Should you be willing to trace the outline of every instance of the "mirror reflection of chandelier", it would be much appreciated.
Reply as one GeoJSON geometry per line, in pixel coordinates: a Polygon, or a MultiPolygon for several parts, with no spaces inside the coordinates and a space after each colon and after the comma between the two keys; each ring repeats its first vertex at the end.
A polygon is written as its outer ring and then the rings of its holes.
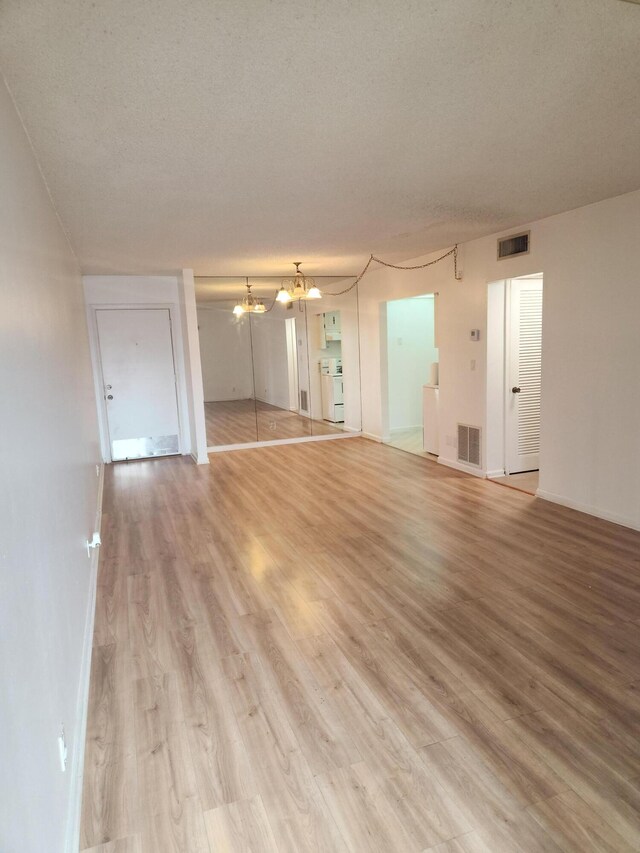
{"type": "Polygon", "coordinates": [[[277,301],[283,303],[287,303],[293,300],[308,299],[321,299],[322,295],[313,278],[307,276],[299,270],[301,262],[294,262],[296,269],[294,277],[283,279],[279,290],[276,297],[277,301]]]}
{"type": "Polygon", "coordinates": [[[247,293],[242,301],[237,303],[233,310],[233,314],[237,316],[243,315],[245,313],[265,313],[266,308],[263,302],[260,298],[256,298],[252,295],[248,277],[246,277],[246,283],[247,293]]]}

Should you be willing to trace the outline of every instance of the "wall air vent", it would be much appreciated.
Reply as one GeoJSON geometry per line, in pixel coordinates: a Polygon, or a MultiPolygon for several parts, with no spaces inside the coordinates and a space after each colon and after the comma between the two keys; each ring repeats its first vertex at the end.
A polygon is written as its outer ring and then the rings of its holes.
{"type": "Polygon", "coordinates": [[[462,424],[458,424],[457,428],[458,434],[458,452],[457,457],[458,461],[479,467],[481,463],[481,432],[480,428],[462,424]]]}
{"type": "Polygon", "coordinates": [[[497,249],[497,258],[501,259],[529,253],[530,243],[530,231],[508,236],[498,240],[497,249]]]}
{"type": "Polygon", "coordinates": [[[302,411],[308,412],[308,392],[304,389],[300,389],[300,407],[302,411]]]}

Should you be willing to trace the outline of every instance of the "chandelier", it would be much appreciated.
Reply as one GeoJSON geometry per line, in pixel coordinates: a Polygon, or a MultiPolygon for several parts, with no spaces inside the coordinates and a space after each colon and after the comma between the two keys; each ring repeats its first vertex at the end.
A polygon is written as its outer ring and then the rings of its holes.
{"type": "Polygon", "coordinates": [[[276,295],[276,301],[283,303],[288,303],[293,300],[310,299],[321,299],[322,295],[313,278],[307,276],[299,270],[301,262],[294,262],[296,269],[295,275],[291,278],[282,279],[281,286],[276,295]]]}
{"type": "Polygon", "coordinates": [[[232,313],[237,316],[241,316],[245,313],[256,313],[258,314],[266,312],[266,307],[260,298],[256,298],[252,295],[248,277],[246,277],[246,283],[247,293],[241,302],[239,301],[235,306],[232,313]]]}

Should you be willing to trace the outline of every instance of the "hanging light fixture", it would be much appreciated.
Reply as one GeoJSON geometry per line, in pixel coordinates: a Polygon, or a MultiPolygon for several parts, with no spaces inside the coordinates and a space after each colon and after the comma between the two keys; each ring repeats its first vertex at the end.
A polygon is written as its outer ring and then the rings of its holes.
{"type": "Polygon", "coordinates": [[[277,292],[276,299],[277,301],[284,304],[291,302],[292,298],[288,291],[284,289],[283,284],[277,292]]]}
{"type": "Polygon", "coordinates": [[[294,262],[296,269],[294,277],[283,279],[276,298],[280,302],[288,302],[294,299],[321,299],[322,295],[313,278],[307,276],[299,270],[301,262],[294,262]]]}
{"type": "Polygon", "coordinates": [[[247,292],[242,301],[237,303],[233,310],[233,314],[237,316],[241,316],[245,313],[266,313],[266,307],[261,298],[256,298],[252,295],[251,288],[248,277],[245,278],[247,292]]]}

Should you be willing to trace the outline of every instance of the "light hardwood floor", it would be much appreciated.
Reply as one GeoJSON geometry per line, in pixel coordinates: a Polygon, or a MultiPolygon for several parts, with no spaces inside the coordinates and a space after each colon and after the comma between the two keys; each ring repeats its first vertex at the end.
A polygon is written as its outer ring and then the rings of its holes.
{"type": "Polygon", "coordinates": [[[423,436],[423,431],[422,427],[394,432],[389,441],[385,442],[387,445],[428,459],[436,460],[437,456],[424,451],[423,436]]]}
{"type": "Polygon", "coordinates": [[[508,475],[491,479],[494,483],[523,491],[533,495],[535,494],[538,488],[539,480],[539,471],[532,471],[508,475]]]}
{"type": "Polygon", "coordinates": [[[248,399],[205,403],[205,414],[207,443],[209,447],[221,445],[291,438],[315,435],[324,435],[344,432],[342,425],[307,418],[296,413],[256,400],[248,399]]]}
{"type": "Polygon", "coordinates": [[[355,437],[347,440],[215,454],[208,468],[177,458],[111,465],[107,471],[86,754],[81,848],[96,853],[217,853],[221,851],[435,851],[439,853],[639,850],[640,838],[640,534],[355,437]]]}

